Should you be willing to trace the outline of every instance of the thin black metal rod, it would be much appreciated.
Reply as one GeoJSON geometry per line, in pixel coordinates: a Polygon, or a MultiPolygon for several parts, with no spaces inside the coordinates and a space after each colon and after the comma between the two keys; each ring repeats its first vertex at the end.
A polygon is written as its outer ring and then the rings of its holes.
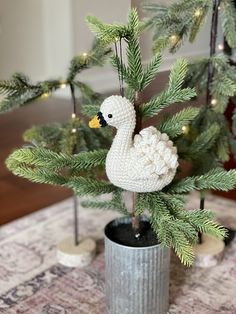
{"type": "Polygon", "coordinates": [[[76,247],[79,243],[79,231],[78,214],[78,201],[77,197],[74,192],[73,198],[74,208],[74,240],[76,247]]]}
{"type": "MultiPolygon", "coordinates": [[[[210,38],[210,52],[209,57],[210,59],[208,63],[208,73],[207,80],[206,101],[206,107],[210,107],[211,105],[211,85],[213,81],[214,73],[214,67],[211,59],[214,54],[215,54],[216,50],[217,35],[218,27],[218,20],[220,0],[214,0],[213,5],[212,19],[211,23],[210,38]]],[[[200,209],[204,211],[205,201],[205,197],[201,195],[200,204],[200,209]]],[[[200,231],[198,234],[198,239],[200,245],[202,242],[202,234],[200,231]]]]}
{"type": "MultiPolygon", "coordinates": [[[[121,69],[118,68],[118,77],[119,81],[120,93],[122,96],[122,89],[121,74],[121,69]]],[[[119,58],[118,54],[117,43],[115,42],[114,46],[115,44],[115,53],[117,60],[119,58]]]]}
{"type": "Polygon", "coordinates": [[[121,69],[121,95],[123,98],[124,94],[124,80],[123,65],[123,56],[122,45],[122,41],[121,37],[119,43],[120,53],[121,69]]]}
{"type": "Polygon", "coordinates": [[[214,69],[213,64],[211,58],[215,53],[216,51],[217,33],[218,29],[218,20],[220,0],[214,0],[213,6],[212,19],[211,23],[210,42],[210,59],[208,65],[208,77],[207,82],[206,101],[206,105],[208,108],[211,104],[211,85],[213,81],[214,73],[214,69]]]}
{"type": "MultiPolygon", "coordinates": [[[[79,244],[79,216],[78,209],[79,211],[78,205],[78,201],[77,197],[74,192],[73,196],[73,200],[74,218],[74,242],[76,246],[79,244]]],[[[70,85],[70,86],[72,101],[72,105],[73,105],[72,109],[72,113],[76,116],[77,112],[77,107],[75,93],[74,86],[71,82],[70,85]]],[[[72,154],[75,154],[76,152],[76,145],[75,147],[74,145],[72,154]]]]}
{"type": "MultiPolygon", "coordinates": [[[[200,209],[203,210],[204,210],[205,206],[205,197],[203,196],[201,196],[200,203],[200,209]]],[[[198,239],[200,245],[202,242],[202,234],[200,231],[198,234],[198,239]]]]}
{"type": "Polygon", "coordinates": [[[77,112],[76,100],[75,96],[74,85],[71,83],[70,82],[70,87],[72,99],[73,109],[73,113],[76,114],[77,112]]]}

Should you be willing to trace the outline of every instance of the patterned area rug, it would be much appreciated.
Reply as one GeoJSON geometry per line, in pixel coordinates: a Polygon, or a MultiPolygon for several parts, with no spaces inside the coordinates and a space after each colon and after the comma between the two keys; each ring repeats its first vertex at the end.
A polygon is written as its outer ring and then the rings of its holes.
{"type": "MultiPolygon", "coordinates": [[[[57,314],[65,313],[86,314],[106,314],[104,295],[104,276],[103,229],[106,223],[116,217],[117,213],[84,209],[80,209],[80,232],[82,236],[88,235],[94,237],[98,242],[98,250],[96,258],[90,266],[83,269],[67,268],[56,263],[56,244],[62,239],[71,235],[73,229],[72,212],[72,199],[62,202],[6,225],[0,228],[0,313],[57,314]]],[[[169,314],[236,314],[236,239],[232,244],[226,248],[224,260],[216,267],[209,269],[192,268],[188,269],[182,266],[174,255],[172,256],[171,269],[170,302],[169,314]]],[[[206,203],[207,208],[216,211],[219,220],[229,227],[236,229],[236,203],[210,195],[206,203]]],[[[198,208],[198,199],[197,194],[193,194],[189,200],[188,208],[198,208]]]]}

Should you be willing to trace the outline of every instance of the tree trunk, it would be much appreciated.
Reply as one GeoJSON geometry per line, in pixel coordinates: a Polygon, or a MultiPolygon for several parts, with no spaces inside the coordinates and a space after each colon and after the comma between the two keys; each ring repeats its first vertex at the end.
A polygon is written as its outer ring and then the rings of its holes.
{"type": "MultiPolygon", "coordinates": [[[[142,120],[140,115],[139,114],[139,107],[142,103],[142,94],[140,91],[136,91],[135,93],[134,100],[134,105],[136,113],[136,125],[134,133],[134,135],[139,133],[141,131],[142,127],[142,120]]],[[[140,225],[140,216],[136,215],[135,212],[135,205],[137,194],[136,192],[133,192],[133,201],[132,220],[132,227],[134,231],[135,235],[137,238],[141,235],[139,233],[140,225]]]]}

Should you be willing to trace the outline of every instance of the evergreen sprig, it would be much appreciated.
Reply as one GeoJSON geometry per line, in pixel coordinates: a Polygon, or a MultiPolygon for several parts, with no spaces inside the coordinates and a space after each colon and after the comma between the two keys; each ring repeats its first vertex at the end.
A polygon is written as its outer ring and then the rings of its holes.
{"type": "MultiPolygon", "coordinates": [[[[154,34],[153,38],[154,42],[154,50],[159,51],[168,47],[171,52],[175,52],[187,38],[190,42],[194,41],[205,23],[209,15],[213,8],[213,1],[203,0],[192,1],[184,0],[180,0],[169,5],[151,4],[145,4],[142,8],[152,15],[146,22],[146,25],[154,29],[154,34]]],[[[220,6],[221,24],[224,35],[228,44],[232,49],[236,44],[235,34],[236,28],[235,13],[236,11],[232,0],[222,0],[220,6]]]]}
{"type": "Polygon", "coordinates": [[[171,196],[163,192],[156,192],[154,193],[148,193],[143,195],[141,199],[146,208],[150,211],[151,217],[150,217],[153,228],[157,234],[158,238],[162,244],[168,247],[173,247],[178,256],[183,264],[189,266],[193,263],[194,259],[193,245],[198,242],[198,232],[203,232],[207,234],[212,235],[221,239],[224,237],[225,233],[224,229],[213,221],[213,215],[211,212],[204,210],[185,211],[183,205],[183,200],[178,197],[180,196],[171,196]]]}
{"type": "Polygon", "coordinates": [[[61,83],[59,80],[54,80],[46,81],[35,84],[32,83],[24,74],[20,73],[15,73],[10,80],[0,81],[0,92],[4,97],[0,104],[0,112],[5,112],[19,107],[27,104],[45,94],[52,92],[60,87],[61,83]]]}
{"type": "Polygon", "coordinates": [[[60,152],[58,153],[48,149],[42,148],[29,148],[25,147],[14,151],[8,158],[6,162],[9,169],[12,170],[16,167],[18,167],[22,164],[28,167],[45,167],[51,171],[55,171],[62,170],[67,167],[74,171],[75,170],[79,171],[84,170],[89,170],[96,167],[105,165],[105,159],[107,154],[107,150],[98,150],[90,152],[82,152],[78,154],[71,155],[60,152]]]}
{"type": "Polygon", "coordinates": [[[83,96],[88,99],[90,97],[94,99],[98,99],[99,95],[95,93],[85,84],[75,80],[77,75],[82,71],[94,66],[102,66],[111,52],[111,48],[102,46],[99,41],[95,41],[91,50],[87,53],[78,55],[72,59],[68,73],[67,78],[63,80],[59,79],[47,80],[35,83],[31,82],[25,74],[19,73],[14,74],[10,80],[0,80],[0,94],[4,97],[0,102],[0,112],[7,112],[25,105],[41,97],[46,98],[47,97],[57,90],[61,88],[62,84],[74,85],[77,86],[83,96]]]}
{"type": "Polygon", "coordinates": [[[227,171],[221,168],[217,168],[211,170],[207,173],[200,176],[189,177],[181,180],[176,183],[172,183],[167,189],[168,193],[172,193],[176,194],[180,193],[187,193],[193,190],[215,190],[228,191],[232,189],[236,186],[236,170],[231,170],[227,171]]]}
{"type": "Polygon", "coordinates": [[[86,200],[82,201],[81,205],[87,208],[95,208],[105,210],[112,210],[117,211],[124,215],[129,216],[130,214],[127,209],[124,203],[122,195],[122,191],[117,191],[112,193],[112,199],[107,201],[108,200],[86,200]]]}
{"type": "Polygon", "coordinates": [[[196,96],[195,90],[191,88],[182,88],[183,82],[185,77],[187,73],[187,61],[184,59],[179,59],[174,65],[171,70],[169,83],[167,89],[163,91],[160,95],[154,97],[148,102],[142,105],[140,110],[143,117],[151,117],[159,113],[163,109],[171,104],[178,102],[183,102],[189,100],[195,96],[196,96]]]}
{"type": "MultiPolygon", "coordinates": [[[[101,172],[104,168],[107,151],[106,146],[109,140],[105,133],[96,133],[89,130],[80,119],[74,118],[67,122],[33,128],[25,133],[25,139],[29,140],[32,144],[17,150],[10,155],[6,162],[7,166],[14,174],[35,182],[59,185],[73,189],[76,195],[92,197],[92,200],[83,200],[83,206],[96,208],[117,210],[128,216],[129,214],[123,199],[123,190],[115,186],[105,179],[101,172]],[[99,197],[103,194],[109,194],[110,200],[104,200],[99,197]],[[75,128],[77,132],[70,132],[75,128]]],[[[184,195],[193,190],[215,189],[226,190],[233,188],[236,183],[236,170],[228,171],[217,168],[203,174],[176,180],[161,191],[150,193],[138,193],[135,211],[135,215],[142,215],[149,212],[152,226],[162,244],[168,247],[173,247],[182,262],[188,266],[192,264],[194,258],[193,245],[197,242],[198,232],[203,232],[220,238],[224,237],[224,230],[213,221],[213,216],[207,211],[186,211],[184,195]]],[[[85,113],[95,113],[102,97],[93,91],[85,84],[77,80],[77,74],[91,66],[103,64],[104,59],[109,52],[108,44],[116,44],[122,41],[126,42],[127,61],[125,65],[119,56],[112,56],[112,64],[117,70],[121,79],[127,83],[130,100],[136,94],[144,90],[153,80],[158,72],[161,60],[161,54],[156,54],[145,68],[142,64],[141,52],[139,38],[148,23],[139,20],[136,8],[132,9],[128,16],[127,24],[106,24],[93,17],[88,18],[90,26],[100,41],[99,46],[94,47],[86,56],[82,55],[76,57],[72,60],[66,82],[72,89],[76,87],[82,92],[85,113]]],[[[213,154],[210,150],[216,144],[218,138],[228,138],[221,127],[223,122],[216,111],[207,111],[203,112],[196,108],[186,108],[161,123],[160,130],[166,133],[175,140],[180,156],[186,156],[190,159],[196,157],[201,158],[202,154],[213,154]],[[180,143],[182,128],[186,123],[190,125],[191,132],[184,137],[184,144],[180,143]],[[211,114],[212,123],[207,131],[201,116],[211,114]],[[199,123],[203,128],[196,134],[192,131],[199,123]]],[[[145,117],[153,116],[172,103],[188,100],[196,95],[195,90],[184,86],[185,79],[187,72],[187,61],[179,60],[172,68],[168,85],[166,89],[141,107],[140,113],[145,117]]],[[[191,32],[186,23],[182,23],[178,16],[183,10],[178,2],[169,16],[164,6],[159,7],[160,15],[155,22],[163,24],[162,38],[166,36],[164,29],[170,31],[169,24],[173,17],[179,39],[172,46],[177,47],[182,40],[182,36],[189,35],[194,38],[199,25],[193,20],[191,32]]],[[[36,85],[44,91],[50,92],[57,88],[56,81],[46,81],[32,85],[27,78],[23,78],[24,82],[19,81],[7,82],[2,83],[2,89],[7,97],[20,92],[18,85],[25,86],[25,90],[34,89],[36,85]]],[[[196,8],[196,1],[190,0],[182,0],[185,9],[190,11],[196,8]]],[[[224,155],[227,146],[225,141],[219,148],[219,154],[224,155]]],[[[215,60],[219,68],[228,66],[221,60],[215,60]]],[[[234,72],[230,71],[230,78],[233,82],[234,72]]],[[[200,0],[203,6],[207,5],[206,0],[200,0]]]]}
{"type": "Polygon", "coordinates": [[[221,0],[220,7],[220,12],[223,32],[228,44],[231,48],[235,48],[236,46],[236,39],[235,35],[236,29],[236,19],[235,21],[236,11],[234,1],[230,0],[221,0]]]}
{"type": "Polygon", "coordinates": [[[62,152],[68,155],[77,154],[83,151],[89,151],[102,148],[106,148],[110,145],[111,135],[109,130],[101,130],[99,129],[95,130],[90,128],[83,122],[78,118],[73,118],[68,121],[61,123],[55,123],[38,126],[35,126],[27,130],[23,135],[24,141],[32,143],[37,147],[47,148],[55,152],[62,152]],[[77,132],[72,132],[72,129],[76,129],[77,132]]]}
{"type": "Polygon", "coordinates": [[[82,196],[87,196],[85,195],[93,196],[97,196],[103,194],[110,193],[121,190],[110,183],[104,180],[98,180],[93,178],[78,176],[77,176],[73,178],[70,178],[69,182],[67,183],[67,187],[69,187],[73,189],[77,195],[82,196]]]}
{"type": "Polygon", "coordinates": [[[176,138],[178,136],[183,133],[183,132],[182,128],[188,126],[190,122],[196,118],[200,111],[200,109],[195,107],[188,107],[180,111],[173,116],[162,121],[162,122],[159,127],[159,131],[163,133],[165,133],[172,139],[176,138]]]}
{"type": "Polygon", "coordinates": [[[67,77],[67,81],[69,82],[73,82],[78,74],[82,71],[89,68],[96,66],[103,66],[106,61],[107,57],[111,54],[111,50],[110,47],[102,45],[100,41],[99,40],[95,40],[93,44],[92,48],[89,52],[84,54],[80,54],[74,57],[71,61],[68,74],[67,77]]]}
{"type": "Polygon", "coordinates": [[[157,74],[161,64],[162,59],[162,55],[159,53],[156,54],[152,57],[154,58],[152,58],[144,71],[142,81],[142,89],[145,89],[153,80],[157,74]]]}

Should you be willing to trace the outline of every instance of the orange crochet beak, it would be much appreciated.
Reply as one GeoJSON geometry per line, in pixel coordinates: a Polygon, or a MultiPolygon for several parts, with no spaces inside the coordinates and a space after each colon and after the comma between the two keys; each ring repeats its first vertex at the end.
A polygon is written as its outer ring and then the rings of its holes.
{"type": "Polygon", "coordinates": [[[108,124],[107,123],[104,118],[101,112],[98,112],[98,113],[93,119],[89,121],[89,127],[92,128],[97,128],[104,127],[108,124]]]}
{"type": "Polygon", "coordinates": [[[94,118],[89,121],[89,127],[92,128],[100,128],[101,126],[100,121],[98,117],[99,116],[95,116],[94,118]]]}

